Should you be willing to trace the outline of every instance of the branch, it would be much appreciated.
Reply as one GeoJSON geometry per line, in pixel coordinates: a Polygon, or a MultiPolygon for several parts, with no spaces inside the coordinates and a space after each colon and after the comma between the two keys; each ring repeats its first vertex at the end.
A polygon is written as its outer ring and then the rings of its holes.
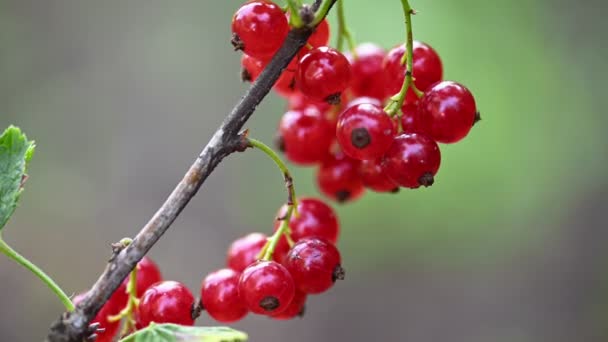
{"type": "MultiPolygon", "coordinates": [[[[312,33],[314,28],[306,27],[291,30],[282,46],[254,83],[225,119],[206,146],[182,179],[160,208],[136,236],[131,244],[114,256],[86,296],[77,306],[75,311],[64,313],[51,327],[46,342],[82,342],[90,332],[89,323],[135,266],[169,228],[215,168],[224,158],[234,152],[244,150],[247,146],[240,132],[259,104],[268,93],[285,68],[305,44],[312,33]]],[[[336,0],[329,0],[332,6],[336,0]]]]}

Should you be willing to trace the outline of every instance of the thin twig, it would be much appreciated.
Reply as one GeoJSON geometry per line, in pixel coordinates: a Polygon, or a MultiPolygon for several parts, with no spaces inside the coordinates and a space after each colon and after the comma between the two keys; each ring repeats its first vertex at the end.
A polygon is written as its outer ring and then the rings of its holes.
{"type": "MultiPolygon", "coordinates": [[[[81,342],[88,331],[89,323],[135,266],[168,229],[218,164],[227,156],[234,152],[243,150],[247,147],[240,132],[259,104],[268,93],[285,68],[304,45],[313,31],[309,26],[291,30],[282,46],[251,87],[228,115],[185,175],[161,207],[135,237],[132,243],[117,254],[111,261],[86,296],[77,306],[75,311],[64,313],[51,327],[46,342],[81,342]]],[[[331,0],[332,5],[337,0],[331,0]]]]}

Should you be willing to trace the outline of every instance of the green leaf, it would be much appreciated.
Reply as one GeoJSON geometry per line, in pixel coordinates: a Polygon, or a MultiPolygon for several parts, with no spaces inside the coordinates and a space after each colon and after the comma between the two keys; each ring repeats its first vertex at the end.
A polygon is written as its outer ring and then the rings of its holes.
{"type": "Polygon", "coordinates": [[[33,141],[28,141],[26,137],[18,127],[10,126],[3,133],[0,137],[0,230],[3,228],[17,207],[18,200],[22,190],[22,186],[27,164],[31,159],[34,153],[35,145],[33,141]]]}
{"type": "Polygon", "coordinates": [[[120,342],[243,342],[247,340],[247,334],[227,327],[198,327],[184,326],[173,324],[157,324],[151,323],[148,327],[139,331],[120,340],[120,342]]]}

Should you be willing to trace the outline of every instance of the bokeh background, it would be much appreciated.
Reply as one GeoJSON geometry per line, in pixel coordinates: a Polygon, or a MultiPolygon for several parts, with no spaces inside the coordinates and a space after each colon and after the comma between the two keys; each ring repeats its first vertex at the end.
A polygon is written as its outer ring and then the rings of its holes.
{"type": "MultiPolygon", "coordinates": [[[[390,195],[369,194],[352,205],[337,206],[343,230],[340,243],[348,278],[326,295],[310,298],[306,318],[284,323],[253,316],[234,326],[248,332],[252,341],[434,341],[473,342],[606,341],[608,317],[608,177],[608,117],[605,112],[607,51],[605,12],[608,6],[604,0],[411,1],[420,14],[414,18],[414,36],[433,45],[443,58],[447,78],[465,83],[474,93],[484,121],[460,144],[442,147],[443,159],[436,185],[430,188],[390,195]]],[[[247,86],[239,82],[239,56],[230,47],[230,17],[241,1],[83,0],[0,0],[0,128],[15,123],[39,144],[20,208],[3,233],[7,241],[50,273],[68,292],[81,292],[95,281],[110,253],[109,243],[135,234],[162,202],[247,86]]],[[[167,278],[183,281],[196,293],[204,276],[223,265],[227,246],[233,239],[252,231],[270,232],[274,214],[285,198],[280,175],[260,153],[253,151],[232,156],[218,168],[169,232],[150,252],[167,278]]],[[[62,309],[57,300],[27,272],[5,258],[0,259],[0,341],[40,341],[62,309]]],[[[401,42],[404,32],[398,1],[346,0],[346,14],[358,41],[375,41],[388,48],[401,42]]],[[[255,136],[270,143],[285,102],[272,94],[248,124],[255,136]]],[[[299,194],[316,195],[312,170],[293,168],[299,194]]],[[[198,324],[215,324],[203,315],[198,324]]]]}

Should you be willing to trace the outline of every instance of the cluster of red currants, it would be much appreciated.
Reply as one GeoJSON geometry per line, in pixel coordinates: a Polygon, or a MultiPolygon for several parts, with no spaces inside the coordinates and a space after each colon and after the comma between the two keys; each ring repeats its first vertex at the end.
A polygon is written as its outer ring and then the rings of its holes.
{"type": "MultiPolygon", "coordinates": [[[[412,52],[412,71],[406,70],[407,51],[405,43],[387,51],[372,43],[359,44],[350,54],[344,54],[328,46],[329,25],[323,20],[309,39],[308,43],[284,71],[274,86],[274,90],[288,100],[288,110],[281,119],[278,127],[277,144],[291,162],[305,166],[318,166],[317,184],[322,194],[340,202],[351,201],[361,196],[366,188],[379,192],[396,192],[402,187],[413,188],[432,185],[440,164],[441,156],[438,143],[454,143],[464,138],[479,118],[474,98],[466,86],[450,81],[442,81],[443,73],[442,62],[436,51],[425,43],[414,41],[412,52]],[[412,76],[413,82],[403,96],[403,106],[394,110],[382,106],[396,101],[407,75],[412,76]]],[[[243,51],[242,64],[244,80],[254,81],[283,42],[289,30],[288,17],[280,7],[269,1],[249,1],[238,9],[232,21],[234,47],[243,51]]]]}
{"type": "MultiPolygon", "coordinates": [[[[201,302],[207,313],[217,321],[228,323],[240,320],[249,312],[264,315],[281,320],[290,319],[303,314],[305,302],[309,294],[320,294],[330,289],[337,279],[344,279],[344,271],[341,265],[341,255],[335,246],[339,232],[339,224],[333,209],[319,199],[311,198],[303,198],[298,201],[297,208],[298,215],[291,217],[288,224],[290,241],[281,235],[274,247],[270,247],[270,240],[266,235],[259,233],[252,233],[234,241],[228,250],[227,263],[228,267],[211,273],[203,281],[201,293],[201,302]],[[275,248],[270,254],[264,252],[269,248],[275,248]]],[[[278,219],[275,224],[275,235],[287,210],[287,206],[283,206],[278,213],[278,219]]]]}
{"type": "MultiPolygon", "coordinates": [[[[249,311],[281,320],[290,319],[303,314],[305,302],[309,294],[318,294],[329,290],[337,279],[344,279],[344,271],[341,266],[341,255],[335,246],[339,233],[339,223],[333,209],[321,200],[313,198],[303,198],[298,201],[297,216],[292,216],[288,224],[290,241],[283,235],[278,240],[268,261],[262,258],[270,246],[270,239],[262,233],[252,233],[236,240],[231,245],[227,254],[227,267],[211,273],[202,281],[200,303],[196,300],[191,291],[180,282],[163,280],[159,267],[149,258],[145,256],[137,265],[135,290],[136,298],[130,298],[128,287],[129,277],[125,280],[105,304],[91,323],[99,323],[101,328],[96,341],[101,342],[113,341],[121,325],[121,320],[131,314],[135,317],[133,328],[137,330],[147,327],[151,323],[171,323],[189,326],[193,325],[200,309],[204,309],[215,320],[226,323],[241,320],[249,311]],[[132,307],[129,303],[130,299],[138,302],[132,307]]],[[[278,213],[279,219],[285,216],[287,206],[283,206],[278,213]]],[[[85,293],[75,296],[74,303],[81,302],[85,293]]],[[[274,229],[278,229],[281,221],[277,220],[274,229]]]]}

